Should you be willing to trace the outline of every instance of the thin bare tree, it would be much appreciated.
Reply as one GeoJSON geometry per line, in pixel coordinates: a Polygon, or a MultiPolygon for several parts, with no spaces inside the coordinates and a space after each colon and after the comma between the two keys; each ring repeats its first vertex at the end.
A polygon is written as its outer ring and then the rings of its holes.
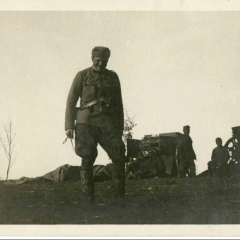
{"type": "Polygon", "coordinates": [[[7,158],[8,164],[6,178],[7,181],[8,179],[9,173],[11,168],[15,162],[16,158],[16,155],[14,158],[13,154],[14,155],[15,144],[14,140],[15,140],[16,133],[13,133],[13,131],[12,122],[10,118],[9,121],[6,125],[3,126],[4,130],[5,140],[1,135],[0,138],[0,142],[2,147],[3,147],[5,154],[7,158]]]}
{"type": "Polygon", "coordinates": [[[127,145],[127,139],[132,139],[133,131],[132,133],[133,128],[138,124],[135,124],[134,119],[135,118],[130,118],[126,109],[125,110],[125,118],[124,123],[123,138],[125,145],[127,145]]]}

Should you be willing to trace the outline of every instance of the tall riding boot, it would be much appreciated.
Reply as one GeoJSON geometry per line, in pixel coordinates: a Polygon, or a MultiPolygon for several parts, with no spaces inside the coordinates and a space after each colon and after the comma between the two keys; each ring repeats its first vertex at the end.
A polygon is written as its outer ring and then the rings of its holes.
{"type": "Polygon", "coordinates": [[[116,198],[123,198],[125,195],[125,165],[123,164],[113,164],[113,177],[112,175],[113,181],[113,193],[116,198]]]}
{"type": "Polygon", "coordinates": [[[93,169],[82,169],[84,170],[80,170],[80,175],[82,187],[83,199],[83,203],[86,204],[90,204],[94,203],[94,190],[93,173],[93,169]]]}

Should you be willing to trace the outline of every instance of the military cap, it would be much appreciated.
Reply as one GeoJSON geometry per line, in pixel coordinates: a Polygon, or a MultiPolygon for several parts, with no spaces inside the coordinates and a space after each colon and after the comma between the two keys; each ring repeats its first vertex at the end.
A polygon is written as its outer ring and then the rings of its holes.
{"type": "Polygon", "coordinates": [[[187,125],[182,128],[184,129],[190,129],[190,127],[191,126],[187,125]]]}
{"type": "Polygon", "coordinates": [[[98,47],[94,47],[92,51],[92,55],[93,57],[108,58],[110,57],[110,52],[109,48],[105,47],[96,46],[98,47]]]}

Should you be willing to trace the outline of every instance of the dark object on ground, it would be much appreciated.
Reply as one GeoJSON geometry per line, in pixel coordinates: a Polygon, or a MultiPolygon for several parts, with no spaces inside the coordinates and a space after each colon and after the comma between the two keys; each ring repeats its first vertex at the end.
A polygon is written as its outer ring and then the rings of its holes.
{"type": "Polygon", "coordinates": [[[64,165],[51,172],[50,172],[43,176],[44,179],[47,179],[54,182],[74,181],[78,181],[79,179],[79,175],[80,167],[78,166],[71,166],[67,164],[65,165],[64,165]]]}
{"type": "Polygon", "coordinates": [[[94,165],[93,168],[93,174],[94,182],[100,182],[110,180],[112,179],[113,169],[113,164],[111,163],[107,164],[106,166],[102,165],[94,165]]]}
{"type": "MultiPolygon", "coordinates": [[[[137,158],[140,152],[145,156],[149,156],[150,152],[154,152],[155,157],[153,158],[157,159],[156,167],[155,171],[157,171],[156,176],[163,177],[167,175],[170,176],[177,176],[177,170],[175,157],[177,140],[181,133],[176,132],[172,133],[167,133],[156,135],[145,135],[142,140],[130,139],[127,140],[127,154],[128,158],[137,158]]],[[[152,167],[148,168],[152,170],[152,167]]]]}
{"type": "MultiPolygon", "coordinates": [[[[30,178],[24,177],[20,178],[20,180],[15,180],[15,184],[19,184],[28,182],[37,181],[46,182],[50,181],[51,182],[55,182],[57,183],[69,181],[80,181],[80,166],[73,166],[66,164],[48,173],[43,176],[34,178],[30,178]]],[[[94,165],[93,168],[93,177],[95,182],[107,181],[112,179],[112,164],[110,163],[105,166],[103,165],[94,165]]]]}

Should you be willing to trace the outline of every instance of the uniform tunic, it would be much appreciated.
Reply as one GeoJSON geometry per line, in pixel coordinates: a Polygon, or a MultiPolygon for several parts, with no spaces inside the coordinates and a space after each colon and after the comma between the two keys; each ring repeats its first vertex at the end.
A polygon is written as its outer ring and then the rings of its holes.
{"type": "Polygon", "coordinates": [[[105,69],[103,73],[97,72],[91,67],[79,72],[78,73],[73,82],[68,96],[67,103],[65,119],[65,129],[74,129],[75,125],[75,118],[77,123],[82,123],[87,124],[98,127],[111,127],[123,129],[124,127],[124,119],[122,99],[121,93],[121,89],[119,79],[116,73],[105,69]],[[93,101],[98,99],[100,91],[104,95],[110,100],[110,107],[111,113],[107,114],[98,114],[91,112],[91,108],[76,111],[76,105],[79,98],[81,98],[80,105],[81,107],[93,101]]]}
{"type": "Polygon", "coordinates": [[[192,146],[192,140],[190,136],[184,134],[179,137],[177,144],[178,160],[179,160],[178,165],[178,171],[181,172],[187,171],[187,168],[188,170],[191,166],[195,172],[195,166],[194,159],[196,159],[196,156],[192,146]]]}
{"type": "Polygon", "coordinates": [[[213,163],[219,167],[226,165],[228,161],[230,156],[229,155],[228,149],[223,146],[220,147],[217,147],[213,149],[212,155],[212,159],[213,163]]]}
{"type": "Polygon", "coordinates": [[[124,167],[125,146],[122,140],[122,136],[124,127],[124,118],[120,82],[116,73],[106,69],[102,72],[98,72],[93,69],[93,66],[82,71],[78,72],[73,82],[68,96],[66,109],[65,122],[65,129],[75,129],[75,153],[82,158],[82,164],[81,169],[92,169],[92,167],[98,154],[97,150],[97,146],[99,143],[107,153],[109,157],[113,162],[115,166],[119,164],[119,168],[124,167]],[[101,112],[99,111],[100,103],[99,103],[102,98],[109,104],[107,111],[101,112]],[[80,109],[76,112],[76,105],[80,97],[80,109]],[[99,102],[91,107],[84,108],[89,104],[96,101],[99,102]],[[75,118],[76,120],[76,127],[75,124],[75,118]]]}

